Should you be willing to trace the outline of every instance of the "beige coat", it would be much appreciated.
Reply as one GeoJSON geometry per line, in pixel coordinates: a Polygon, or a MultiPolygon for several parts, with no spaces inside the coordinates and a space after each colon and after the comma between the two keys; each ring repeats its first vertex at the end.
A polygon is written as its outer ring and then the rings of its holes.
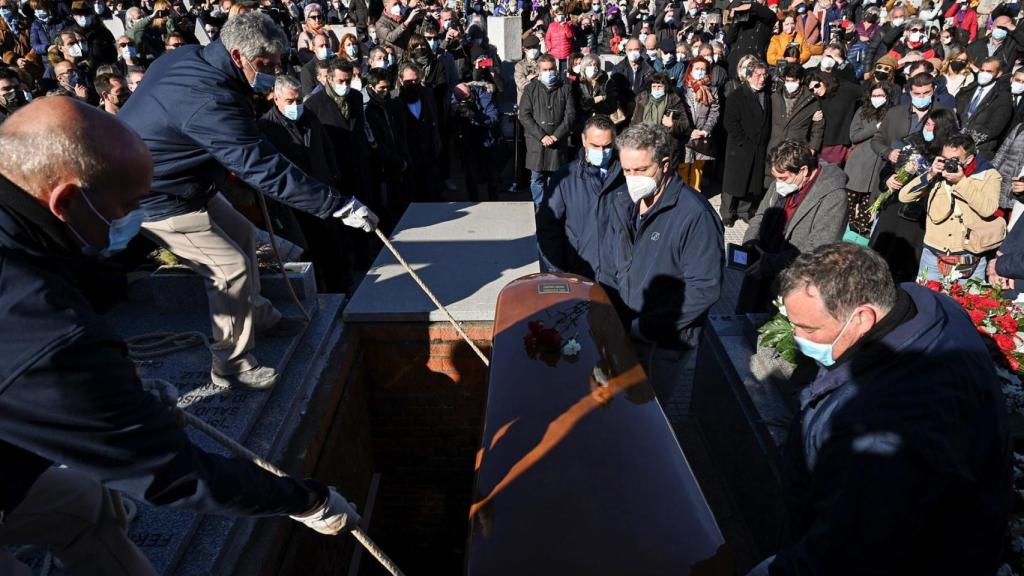
{"type": "Polygon", "coordinates": [[[994,168],[988,165],[985,169],[964,178],[955,185],[950,185],[943,179],[938,183],[925,181],[927,173],[912,180],[900,190],[899,200],[906,203],[915,201],[928,192],[928,205],[924,243],[931,248],[941,251],[964,252],[967,228],[983,219],[990,219],[999,207],[1001,176],[994,168]]]}

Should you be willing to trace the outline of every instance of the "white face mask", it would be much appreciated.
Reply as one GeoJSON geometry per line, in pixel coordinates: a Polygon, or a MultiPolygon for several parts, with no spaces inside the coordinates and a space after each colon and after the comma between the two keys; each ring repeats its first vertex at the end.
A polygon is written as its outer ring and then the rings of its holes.
{"type": "Polygon", "coordinates": [[[597,66],[588,66],[584,68],[585,75],[589,78],[594,78],[597,74],[597,66]]]}
{"type": "Polygon", "coordinates": [[[632,50],[627,52],[627,57],[630,62],[635,62],[639,60],[640,56],[640,52],[635,50],[632,50]]]}
{"type": "Polygon", "coordinates": [[[526,55],[529,60],[536,60],[540,54],[540,50],[535,48],[530,48],[532,49],[527,49],[526,55]]]}
{"type": "Polygon", "coordinates": [[[823,56],[820,62],[820,69],[823,71],[828,72],[833,69],[836,64],[836,62],[832,57],[828,56],[823,56]]]}
{"type": "Polygon", "coordinates": [[[881,97],[870,97],[870,101],[873,107],[877,109],[881,107],[887,102],[887,98],[883,96],[881,97]]]}
{"type": "Polygon", "coordinates": [[[320,60],[324,60],[328,58],[328,49],[325,47],[319,47],[321,48],[317,48],[316,55],[317,53],[317,58],[320,60]]]}
{"type": "Polygon", "coordinates": [[[581,67],[580,65],[576,65],[572,67],[572,71],[574,75],[579,75],[581,72],[581,67]]]}
{"type": "Polygon", "coordinates": [[[787,92],[791,94],[795,93],[800,87],[800,82],[785,82],[784,85],[787,92]]]}
{"type": "Polygon", "coordinates": [[[925,37],[924,33],[920,32],[910,33],[909,38],[912,43],[922,43],[925,37]]]}
{"type": "Polygon", "coordinates": [[[350,87],[348,84],[334,84],[333,89],[336,95],[343,97],[347,95],[349,91],[350,87]]]}
{"type": "Polygon", "coordinates": [[[350,83],[350,87],[352,90],[361,91],[363,87],[361,79],[358,77],[353,77],[350,83]]]}
{"type": "Polygon", "coordinates": [[[894,27],[898,27],[902,26],[904,22],[904,18],[896,18],[891,21],[891,23],[894,27]]]}
{"type": "Polygon", "coordinates": [[[1013,81],[1011,84],[1011,90],[1012,94],[1017,95],[1024,93],[1024,83],[1013,81]]]}
{"type": "Polygon", "coordinates": [[[799,189],[798,185],[780,181],[777,180],[775,184],[776,184],[776,191],[780,196],[785,197],[791,194],[799,189]]]}
{"type": "Polygon", "coordinates": [[[67,54],[71,57],[78,58],[82,57],[83,53],[80,44],[73,44],[66,49],[67,54]]]}
{"type": "Polygon", "coordinates": [[[657,181],[653,177],[641,175],[625,175],[628,192],[632,201],[636,203],[653,195],[658,186],[657,181]]]}
{"type": "Polygon", "coordinates": [[[980,71],[977,75],[977,80],[979,85],[984,86],[988,85],[994,79],[994,75],[992,73],[985,71],[980,71]]]}

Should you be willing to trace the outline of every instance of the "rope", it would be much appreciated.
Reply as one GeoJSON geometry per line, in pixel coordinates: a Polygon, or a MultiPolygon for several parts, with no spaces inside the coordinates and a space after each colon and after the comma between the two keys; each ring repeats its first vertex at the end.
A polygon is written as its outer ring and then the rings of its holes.
{"type": "Polygon", "coordinates": [[[206,336],[199,332],[192,331],[188,332],[161,332],[144,334],[125,339],[131,358],[139,360],[150,359],[170,354],[174,352],[198,346],[209,347],[209,342],[206,336]]]}
{"type": "Polygon", "coordinates": [[[273,223],[270,217],[267,205],[263,194],[259,192],[254,192],[258,200],[270,239],[273,252],[286,286],[293,301],[301,312],[307,324],[311,322],[311,317],[301,302],[292,285],[286,271],[284,263],[277,245],[276,236],[273,229],[273,223]]]}
{"type": "Polygon", "coordinates": [[[377,236],[395,257],[402,266],[410,275],[431,300],[437,308],[443,312],[449,322],[461,337],[472,349],[480,359],[484,365],[489,367],[489,360],[475,343],[468,336],[447,309],[438,299],[399,253],[389,240],[379,229],[375,228],[374,230],[377,236]]]}
{"type": "MultiPolygon", "coordinates": [[[[187,423],[206,434],[240,457],[250,460],[258,466],[279,477],[288,477],[286,473],[235,441],[204,421],[188,413],[177,407],[168,407],[187,423]]],[[[397,566],[376,544],[361,528],[357,527],[350,532],[375,559],[394,576],[402,576],[402,572],[397,566]]]]}

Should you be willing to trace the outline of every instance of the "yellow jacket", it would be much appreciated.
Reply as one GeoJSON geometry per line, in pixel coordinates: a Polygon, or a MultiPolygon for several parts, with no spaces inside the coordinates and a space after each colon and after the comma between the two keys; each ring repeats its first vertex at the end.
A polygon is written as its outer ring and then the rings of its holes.
{"type": "Polygon", "coordinates": [[[966,250],[965,243],[967,228],[983,219],[990,219],[999,207],[1001,177],[996,169],[988,165],[982,170],[965,177],[955,185],[951,185],[939,175],[937,183],[926,180],[928,173],[913,179],[899,191],[900,202],[913,202],[928,193],[928,201],[924,244],[939,251],[962,252],[966,250]]]}
{"type": "Polygon", "coordinates": [[[772,36],[767,50],[766,59],[767,63],[774,66],[782,59],[786,49],[790,43],[797,43],[800,47],[800,63],[805,64],[812,56],[810,47],[802,35],[798,31],[791,34],[780,33],[772,36]]]}

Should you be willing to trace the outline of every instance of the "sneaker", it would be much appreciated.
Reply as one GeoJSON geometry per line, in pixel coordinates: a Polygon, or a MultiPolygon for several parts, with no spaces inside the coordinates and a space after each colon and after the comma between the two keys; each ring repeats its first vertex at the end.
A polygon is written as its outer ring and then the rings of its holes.
{"type": "Polygon", "coordinates": [[[266,390],[272,388],[277,382],[279,378],[279,374],[274,368],[258,366],[251,369],[235,374],[229,375],[221,375],[212,370],[210,374],[212,384],[222,388],[242,388],[252,390],[266,390]]]}
{"type": "Polygon", "coordinates": [[[257,332],[257,337],[267,337],[290,336],[301,333],[306,326],[305,320],[300,318],[294,318],[282,316],[279,321],[270,327],[262,331],[257,332]]]}

